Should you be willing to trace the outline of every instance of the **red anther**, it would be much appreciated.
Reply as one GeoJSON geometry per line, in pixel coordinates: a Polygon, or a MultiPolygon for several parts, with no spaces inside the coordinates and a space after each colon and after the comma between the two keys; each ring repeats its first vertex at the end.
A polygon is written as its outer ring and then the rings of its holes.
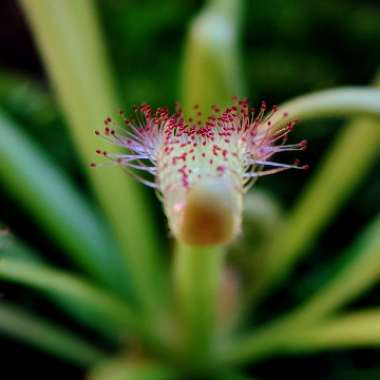
{"type": "Polygon", "coordinates": [[[297,165],[295,166],[299,165],[300,161],[299,159],[295,159],[293,163],[293,165],[297,165]]]}
{"type": "Polygon", "coordinates": [[[119,158],[115,161],[119,164],[121,164],[123,162],[122,158],[119,158]]]}
{"type": "Polygon", "coordinates": [[[106,135],[109,135],[110,132],[110,128],[106,127],[104,130],[106,135]]]}
{"type": "Polygon", "coordinates": [[[102,152],[103,156],[107,156],[108,153],[105,151],[102,152]]]}
{"type": "Polygon", "coordinates": [[[90,162],[90,167],[94,168],[95,166],[96,168],[96,163],[92,162],[91,164],[90,162]]]}
{"type": "Polygon", "coordinates": [[[283,115],[283,117],[288,117],[289,115],[289,113],[288,112],[284,112],[283,115]]]}
{"type": "Polygon", "coordinates": [[[99,136],[100,135],[100,131],[99,130],[95,130],[95,135],[99,136]]]}
{"type": "Polygon", "coordinates": [[[101,154],[101,150],[99,149],[97,149],[96,152],[97,154],[101,154]]]}
{"type": "Polygon", "coordinates": [[[119,113],[120,116],[124,117],[125,116],[125,112],[122,110],[120,110],[119,113]]]}
{"type": "Polygon", "coordinates": [[[306,140],[302,140],[299,144],[299,145],[302,150],[306,150],[308,145],[308,141],[305,139],[306,140]]]}
{"type": "Polygon", "coordinates": [[[307,170],[311,167],[307,164],[306,164],[301,167],[303,170],[307,170]]]}

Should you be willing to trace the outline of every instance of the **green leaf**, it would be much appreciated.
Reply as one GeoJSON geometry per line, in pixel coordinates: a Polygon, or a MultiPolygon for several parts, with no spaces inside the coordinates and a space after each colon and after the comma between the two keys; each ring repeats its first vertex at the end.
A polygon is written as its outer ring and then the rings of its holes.
{"type": "MultiPolygon", "coordinates": [[[[272,120],[273,124],[276,123],[278,127],[286,125],[289,121],[297,119],[303,121],[324,117],[347,117],[359,114],[369,116],[380,117],[380,89],[365,87],[358,87],[348,87],[334,88],[300,96],[281,105],[272,120]],[[286,112],[288,115],[284,117],[283,112],[286,112]]],[[[380,86],[379,81],[375,86],[380,86]]]]}
{"type": "MultiPolygon", "coordinates": [[[[378,143],[380,136],[380,121],[374,118],[361,117],[351,121],[342,131],[317,169],[316,173],[301,195],[294,208],[289,214],[282,228],[278,233],[272,244],[272,254],[268,255],[268,261],[255,282],[254,297],[256,303],[273,287],[286,277],[293,267],[312,244],[326,225],[337,213],[365,177],[378,155],[378,143]]],[[[303,118],[303,120],[325,116],[349,115],[353,113],[368,113],[380,118],[380,90],[370,89],[344,89],[328,90],[302,97],[284,104],[280,109],[288,110],[291,118],[303,118]]],[[[279,126],[284,124],[280,121],[279,126]]],[[[288,118],[284,118],[285,123],[288,118]]]]}
{"type": "Polygon", "coordinates": [[[380,347],[380,309],[373,309],[349,313],[331,320],[325,321],[314,326],[295,333],[293,337],[286,342],[285,348],[291,351],[301,352],[319,350],[353,349],[362,348],[380,347]]]}
{"type": "Polygon", "coordinates": [[[88,367],[104,359],[105,355],[97,349],[70,332],[30,314],[30,312],[26,312],[8,304],[1,302],[0,307],[0,334],[4,334],[20,340],[48,353],[59,357],[81,366],[88,367]]]}
{"type": "MultiPolygon", "coordinates": [[[[302,338],[297,339],[298,334],[309,336],[317,346],[318,334],[313,332],[324,324],[329,315],[365,291],[380,280],[380,216],[378,216],[359,236],[352,246],[344,253],[336,266],[336,272],[329,282],[313,296],[309,301],[282,317],[243,337],[236,339],[226,353],[222,354],[223,359],[231,363],[242,362],[250,360],[258,360],[269,355],[273,355],[279,348],[283,348],[286,342],[298,342],[302,345],[302,338]]],[[[335,324],[333,328],[327,327],[326,334],[322,328],[321,342],[327,341],[330,330],[335,335],[335,324]]],[[[347,332],[348,339],[353,345],[356,340],[356,332],[347,332]]],[[[364,346],[368,339],[368,330],[364,330],[363,342],[364,346]]],[[[371,321],[375,320],[375,315],[379,318],[380,314],[377,310],[375,314],[370,314],[371,321]]],[[[344,330],[338,322],[336,326],[337,334],[344,330]]],[[[335,343],[344,342],[344,334],[342,334],[335,343]]],[[[358,322],[357,326],[361,326],[365,323],[358,322]]],[[[380,340],[373,339],[380,345],[380,340]]],[[[330,340],[333,341],[333,334],[330,340]]],[[[359,332],[361,327],[357,327],[359,332]]]]}
{"type": "Polygon", "coordinates": [[[121,270],[120,260],[114,243],[100,217],[89,206],[57,166],[53,164],[37,145],[21,132],[13,122],[0,111],[0,182],[5,186],[15,199],[19,200],[31,214],[55,240],[61,244],[74,263],[98,280],[119,292],[127,288],[126,276],[121,270]]]}
{"type": "Polygon", "coordinates": [[[100,203],[112,225],[124,253],[122,265],[126,273],[130,273],[131,280],[141,302],[150,309],[160,307],[163,302],[161,264],[159,254],[159,241],[154,228],[154,218],[142,190],[142,186],[136,183],[118,168],[98,169],[90,169],[89,164],[94,158],[96,148],[105,148],[104,142],[94,135],[94,130],[102,127],[104,117],[118,113],[118,102],[116,101],[105,52],[106,48],[102,38],[93,2],[89,0],[78,1],[57,1],[43,0],[35,2],[22,0],[21,2],[55,90],[70,127],[73,139],[100,203]]]}
{"type": "Polygon", "coordinates": [[[214,103],[222,107],[227,105],[231,100],[232,95],[240,96],[245,92],[242,78],[239,48],[239,35],[243,5],[241,0],[213,0],[207,5],[191,23],[185,46],[182,75],[181,90],[183,104],[185,111],[190,112],[194,105],[199,104],[201,110],[207,114],[214,103]]]}
{"type": "Polygon", "coordinates": [[[336,265],[335,273],[324,286],[316,292],[316,294],[293,312],[289,318],[296,320],[298,325],[301,323],[313,323],[313,321],[323,318],[359,296],[380,281],[380,215],[371,223],[365,229],[357,238],[350,248],[343,252],[336,265]]]}
{"type": "Polygon", "coordinates": [[[172,369],[170,369],[158,363],[139,361],[135,362],[131,359],[125,358],[118,358],[116,359],[110,360],[96,367],[91,372],[88,378],[91,380],[170,380],[179,378],[172,369]]]}
{"type": "Polygon", "coordinates": [[[143,321],[138,319],[132,310],[125,304],[103,290],[92,285],[92,284],[81,278],[63,271],[51,268],[46,265],[28,260],[24,261],[16,258],[10,258],[9,255],[0,259],[0,278],[7,281],[12,282],[37,289],[59,304],[65,306],[65,310],[69,312],[78,311],[73,315],[77,317],[83,310],[86,314],[81,315],[83,321],[93,324],[97,328],[103,325],[103,331],[107,331],[112,336],[120,336],[136,331],[144,330],[143,321]],[[71,303],[71,308],[67,308],[68,303],[71,303]]]}
{"type": "Polygon", "coordinates": [[[332,319],[320,321],[310,325],[286,324],[273,324],[269,327],[265,327],[252,334],[241,337],[237,339],[227,348],[221,353],[219,358],[220,362],[226,365],[237,365],[245,363],[253,363],[274,356],[318,350],[323,350],[359,348],[363,347],[368,348],[380,346],[380,309],[374,309],[349,313],[332,319]]]}

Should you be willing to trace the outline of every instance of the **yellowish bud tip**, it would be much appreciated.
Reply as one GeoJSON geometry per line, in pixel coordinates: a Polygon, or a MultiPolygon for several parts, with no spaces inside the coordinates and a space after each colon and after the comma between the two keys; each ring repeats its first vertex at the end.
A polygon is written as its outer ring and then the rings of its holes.
{"type": "Polygon", "coordinates": [[[233,188],[232,184],[228,183],[225,178],[207,178],[194,185],[187,194],[186,200],[178,233],[178,238],[189,245],[218,245],[227,243],[236,237],[240,230],[242,202],[242,197],[240,193],[233,188]]]}

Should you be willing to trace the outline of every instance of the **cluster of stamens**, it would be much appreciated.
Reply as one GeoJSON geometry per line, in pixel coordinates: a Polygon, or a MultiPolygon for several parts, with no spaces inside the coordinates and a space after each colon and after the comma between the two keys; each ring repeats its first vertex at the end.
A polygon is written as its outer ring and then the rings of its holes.
{"type": "MultiPolygon", "coordinates": [[[[168,108],[159,108],[153,111],[150,105],[144,104],[139,107],[133,106],[133,116],[127,119],[121,111],[125,126],[119,126],[110,118],[105,119],[104,131],[95,131],[96,135],[101,136],[109,142],[125,149],[123,153],[114,153],[101,150],[95,151],[100,155],[123,167],[128,173],[143,183],[156,189],[163,201],[166,212],[170,220],[173,213],[179,214],[185,205],[186,194],[192,187],[206,178],[223,178],[238,194],[242,194],[248,190],[256,178],[290,169],[307,169],[306,165],[300,166],[298,160],[290,165],[272,161],[271,157],[276,153],[306,149],[307,144],[306,139],[297,144],[287,144],[288,133],[293,129],[295,122],[291,121],[282,126],[283,123],[273,122],[273,115],[280,111],[274,106],[268,111],[266,103],[262,102],[258,110],[250,108],[247,98],[240,100],[234,97],[232,106],[222,110],[216,106],[212,106],[210,115],[205,120],[198,105],[194,106],[195,118],[186,118],[178,103],[174,113],[170,114],[168,108]]],[[[283,112],[282,117],[287,118],[287,114],[283,112]]]]}

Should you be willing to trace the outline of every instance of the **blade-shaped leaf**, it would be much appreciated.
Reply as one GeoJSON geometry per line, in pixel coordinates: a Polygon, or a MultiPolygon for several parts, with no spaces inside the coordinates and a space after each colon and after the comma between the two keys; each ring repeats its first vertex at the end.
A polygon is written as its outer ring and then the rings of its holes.
{"type": "Polygon", "coordinates": [[[121,269],[120,259],[112,239],[101,219],[90,207],[57,166],[53,164],[38,146],[19,130],[15,124],[1,112],[0,114],[0,181],[11,193],[13,197],[20,201],[31,214],[36,222],[40,223],[47,232],[51,234],[52,238],[59,242],[73,261],[88,273],[119,292],[126,288],[126,275],[121,269]]]}
{"type": "MultiPolygon", "coordinates": [[[[97,327],[102,325],[107,332],[112,336],[143,330],[143,321],[138,319],[132,310],[125,304],[106,292],[81,278],[63,271],[51,268],[46,265],[28,260],[22,260],[15,258],[10,258],[9,255],[0,259],[0,279],[16,283],[34,288],[49,296],[50,299],[57,298],[55,302],[62,305],[71,304],[71,309],[65,308],[69,312],[77,307],[79,314],[83,311],[87,315],[82,315],[82,319],[87,323],[92,323],[97,327]]],[[[78,313],[74,314],[77,318],[78,313]]]]}
{"type": "Polygon", "coordinates": [[[242,96],[244,92],[239,52],[239,35],[243,3],[239,0],[213,0],[201,11],[191,23],[185,46],[182,75],[181,90],[184,109],[189,112],[196,103],[203,112],[209,112],[211,105],[216,104],[223,107],[231,101],[232,96],[242,96]]]}
{"type": "Polygon", "coordinates": [[[91,372],[89,376],[89,380],[170,380],[179,378],[175,371],[158,363],[150,362],[140,362],[138,361],[134,362],[133,359],[123,358],[119,358],[107,361],[96,367],[91,372]]]}
{"type": "MultiPolygon", "coordinates": [[[[256,280],[254,295],[256,303],[277,283],[284,279],[329,221],[339,210],[345,202],[365,177],[378,155],[378,142],[380,138],[380,121],[375,118],[360,117],[351,121],[338,136],[333,146],[324,158],[311,181],[302,194],[272,244],[272,254],[268,256],[268,261],[256,280]]],[[[328,90],[306,96],[284,104],[281,108],[289,111],[289,118],[295,118],[300,117],[306,119],[328,116],[349,115],[353,113],[367,113],[380,118],[380,90],[376,89],[344,89],[328,90]]],[[[284,121],[288,120],[287,116],[284,121]]]]}
{"type": "Polygon", "coordinates": [[[91,366],[105,358],[105,356],[100,350],[85,342],[70,332],[52,324],[16,307],[1,302],[0,307],[0,334],[8,335],[21,341],[29,344],[50,354],[55,355],[78,365],[86,367],[91,366]]]}
{"type": "Polygon", "coordinates": [[[94,135],[94,129],[101,128],[105,117],[118,113],[118,106],[112,86],[108,64],[93,1],[88,0],[78,1],[41,0],[36,2],[24,0],[21,2],[60,102],[70,126],[73,139],[100,202],[115,231],[124,253],[123,267],[129,273],[135,289],[144,305],[150,308],[160,307],[163,302],[162,281],[158,239],[154,227],[154,220],[143,194],[142,186],[138,184],[119,169],[96,170],[90,169],[89,164],[95,156],[95,150],[105,144],[94,135]]]}

